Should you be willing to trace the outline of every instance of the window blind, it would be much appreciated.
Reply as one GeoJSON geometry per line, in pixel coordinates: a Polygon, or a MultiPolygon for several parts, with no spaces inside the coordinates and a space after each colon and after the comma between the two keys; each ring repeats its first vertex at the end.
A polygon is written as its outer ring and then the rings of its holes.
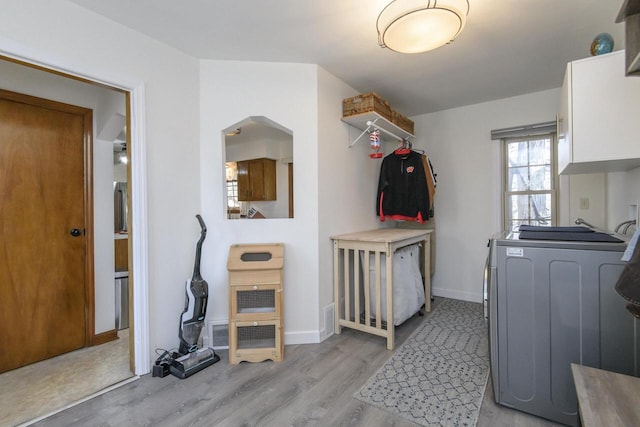
{"type": "Polygon", "coordinates": [[[526,137],[553,133],[557,133],[557,125],[555,121],[548,122],[539,123],[495,130],[491,130],[491,140],[500,140],[508,138],[513,138],[526,137]]]}

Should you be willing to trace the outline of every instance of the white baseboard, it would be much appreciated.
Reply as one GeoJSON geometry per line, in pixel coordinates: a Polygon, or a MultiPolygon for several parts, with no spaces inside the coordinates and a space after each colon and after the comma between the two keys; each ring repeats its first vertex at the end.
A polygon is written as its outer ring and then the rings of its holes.
{"type": "Polygon", "coordinates": [[[285,331],[284,337],[285,345],[308,344],[317,343],[321,343],[320,335],[321,337],[320,331],[306,331],[292,332],[288,333],[285,331]]]}
{"type": "Polygon", "coordinates": [[[285,345],[304,344],[319,343],[325,340],[334,334],[334,302],[322,308],[322,315],[320,329],[319,331],[311,331],[285,332],[285,345]]]}
{"type": "Polygon", "coordinates": [[[433,287],[432,292],[434,296],[435,296],[466,301],[482,303],[483,301],[483,297],[482,292],[470,292],[433,287]]]}

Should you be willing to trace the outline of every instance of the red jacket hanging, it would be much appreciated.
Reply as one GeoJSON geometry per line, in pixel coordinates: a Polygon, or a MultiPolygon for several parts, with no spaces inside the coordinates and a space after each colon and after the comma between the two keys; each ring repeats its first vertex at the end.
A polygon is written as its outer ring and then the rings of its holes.
{"type": "Polygon", "coordinates": [[[384,158],[381,166],[376,206],[376,213],[382,222],[386,219],[415,221],[422,223],[429,218],[430,206],[429,193],[427,187],[427,180],[421,153],[410,151],[406,154],[398,154],[394,152],[384,158]]]}

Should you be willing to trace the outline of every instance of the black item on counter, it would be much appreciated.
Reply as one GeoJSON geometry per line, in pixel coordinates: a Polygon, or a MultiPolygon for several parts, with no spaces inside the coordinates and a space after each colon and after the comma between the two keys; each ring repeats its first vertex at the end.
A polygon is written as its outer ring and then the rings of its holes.
{"type": "Polygon", "coordinates": [[[626,300],[632,304],[627,305],[627,308],[635,317],[640,318],[640,245],[637,245],[635,248],[631,258],[627,263],[618,280],[615,286],[615,290],[626,300]]]}
{"type": "Polygon", "coordinates": [[[543,240],[566,241],[600,242],[623,242],[623,241],[609,234],[598,232],[553,232],[531,231],[524,231],[519,234],[519,240],[543,240]]]}

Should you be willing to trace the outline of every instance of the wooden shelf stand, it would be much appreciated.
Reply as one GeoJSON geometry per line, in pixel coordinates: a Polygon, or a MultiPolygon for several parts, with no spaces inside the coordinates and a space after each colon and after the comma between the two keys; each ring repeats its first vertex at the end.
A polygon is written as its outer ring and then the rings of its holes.
{"type": "Polygon", "coordinates": [[[386,338],[387,342],[387,349],[392,350],[394,346],[393,305],[393,254],[397,249],[417,243],[422,243],[421,266],[421,273],[424,280],[425,300],[425,311],[431,312],[430,249],[430,236],[433,230],[387,228],[332,236],[334,251],[333,269],[335,312],[334,328],[336,334],[340,334],[343,326],[386,338]],[[381,255],[386,255],[385,263],[386,267],[386,296],[381,295],[381,255]],[[369,271],[370,267],[370,253],[374,256],[375,282],[371,288],[369,271]],[[386,324],[382,323],[381,308],[381,298],[386,298],[386,324]],[[363,263],[364,277],[360,278],[360,252],[364,252],[363,263]],[[360,317],[359,309],[364,306],[364,322],[360,317]],[[374,303],[374,311],[370,307],[370,302],[374,303]],[[371,323],[370,318],[375,318],[375,322],[371,323]],[[362,281],[364,289],[359,289],[362,281]],[[362,293],[365,301],[360,300],[362,293]]]}
{"type": "Polygon", "coordinates": [[[282,361],[284,352],[283,325],[283,266],[284,244],[253,244],[249,245],[231,245],[227,267],[229,274],[229,362],[236,365],[242,361],[253,362],[260,362],[265,360],[282,361]]]}

